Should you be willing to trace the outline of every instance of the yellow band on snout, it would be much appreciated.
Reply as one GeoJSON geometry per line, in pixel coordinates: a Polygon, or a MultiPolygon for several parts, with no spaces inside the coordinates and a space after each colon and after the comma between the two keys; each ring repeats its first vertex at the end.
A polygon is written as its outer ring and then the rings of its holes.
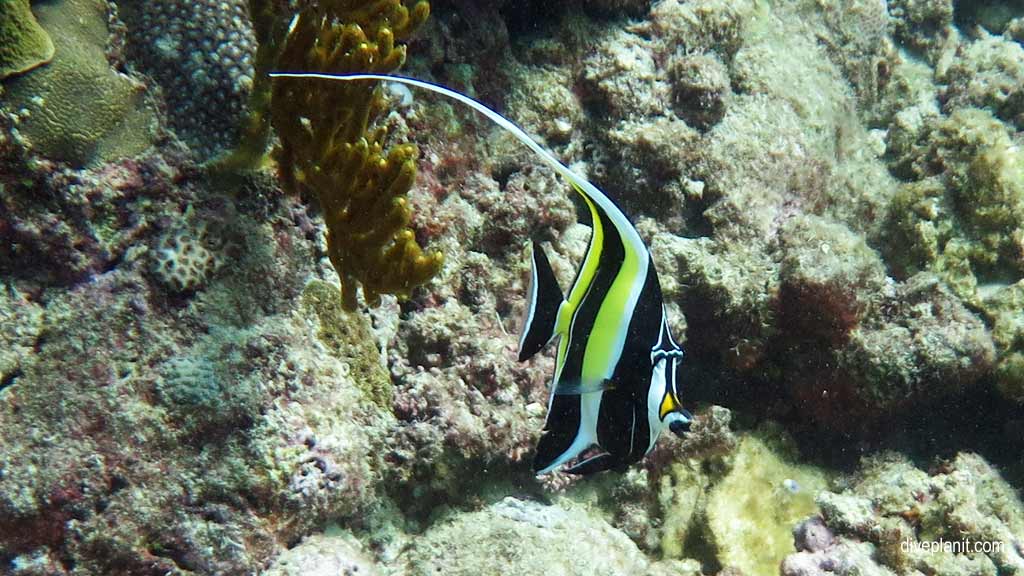
{"type": "Polygon", "coordinates": [[[664,419],[667,415],[675,410],[677,406],[672,396],[673,395],[667,392],[664,396],[660,406],[660,411],[659,418],[664,419]]]}

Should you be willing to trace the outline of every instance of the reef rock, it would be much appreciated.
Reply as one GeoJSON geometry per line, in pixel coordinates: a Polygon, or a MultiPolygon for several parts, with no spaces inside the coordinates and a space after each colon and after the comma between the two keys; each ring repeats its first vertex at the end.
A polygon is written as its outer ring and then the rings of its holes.
{"type": "Polygon", "coordinates": [[[1024,570],[1024,507],[1016,490],[1005,481],[997,470],[976,454],[962,453],[926,472],[915,467],[904,457],[892,454],[871,457],[865,460],[846,490],[840,493],[824,492],[818,497],[823,519],[808,520],[815,528],[809,531],[807,521],[795,531],[799,552],[786,558],[782,568],[783,575],[928,573],[941,574],[1016,574],[1024,570]],[[815,545],[806,535],[827,530],[830,537],[815,545]]]}
{"type": "Polygon", "coordinates": [[[549,505],[509,497],[481,511],[455,515],[447,521],[439,523],[415,541],[401,559],[405,569],[400,573],[406,576],[425,576],[443,573],[452,576],[477,576],[481,574],[515,574],[524,576],[577,575],[613,576],[644,573],[650,563],[628,537],[583,508],[571,504],[549,505]]]}
{"type": "Polygon", "coordinates": [[[350,535],[335,531],[327,534],[318,534],[308,537],[300,544],[281,554],[267,570],[260,573],[264,576],[336,576],[340,575],[363,576],[377,576],[382,573],[376,562],[362,549],[362,545],[350,535]]]}

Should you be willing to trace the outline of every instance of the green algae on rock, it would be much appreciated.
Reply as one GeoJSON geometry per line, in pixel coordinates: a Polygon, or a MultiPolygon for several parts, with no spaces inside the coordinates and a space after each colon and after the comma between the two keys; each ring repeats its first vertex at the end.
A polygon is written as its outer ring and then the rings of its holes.
{"type": "Polygon", "coordinates": [[[944,97],[945,110],[954,110],[971,106],[988,109],[996,116],[1019,129],[1024,129],[1024,48],[1020,43],[998,36],[991,36],[982,32],[982,37],[967,45],[958,59],[952,63],[943,79],[948,85],[944,97]]]}
{"type": "Polygon", "coordinates": [[[31,11],[29,0],[5,0],[0,15],[0,80],[8,77],[26,72],[51,61],[55,51],[54,45],[50,37],[39,25],[31,11]]]}
{"type": "Polygon", "coordinates": [[[828,487],[828,474],[811,466],[798,464],[783,440],[767,435],[751,435],[741,439],[734,454],[730,471],[712,488],[708,498],[706,514],[709,533],[720,566],[731,567],[751,576],[768,576],[777,574],[779,564],[793,549],[792,527],[796,522],[817,510],[815,495],[828,487]]]}
{"type": "Polygon", "coordinates": [[[895,39],[915,52],[924,54],[930,62],[934,63],[938,58],[941,51],[955,33],[953,28],[954,8],[954,0],[893,0],[889,3],[889,11],[893,18],[895,39]]]}
{"type": "Polygon", "coordinates": [[[1024,153],[1005,124],[996,119],[990,111],[969,107],[956,110],[949,116],[927,115],[917,124],[898,123],[891,136],[895,170],[913,180],[903,184],[890,205],[884,237],[886,260],[898,276],[926,269],[938,274],[959,297],[977,309],[994,324],[993,335],[999,357],[996,370],[999,389],[1011,398],[1020,399],[1021,379],[1020,363],[1024,345],[1010,317],[1019,316],[1024,306],[1011,287],[1024,277],[1024,153]]]}
{"type": "Polygon", "coordinates": [[[18,117],[17,130],[33,152],[51,159],[66,162],[76,167],[91,165],[104,161],[139,154],[151,145],[155,139],[156,113],[146,101],[144,85],[115,70],[109,63],[106,54],[108,39],[108,4],[101,0],[61,0],[37,4],[35,11],[40,24],[55,39],[56,53],[51,63],[28,74],[10,79],[3,84],[6,91],[3,107],[8,115],[18,117]]]}
{"type": "Polygon", "coordinates": [[[1001,354],[995,373],[997,389],[1007,398],[1024,405],[1024,313],[1024,278],[1012,285],[1000,288],[984,300],[983,304],[986,315],[992,327],[992,337],[1001,354]]]}
{"type": "Polygon", "coordinates": [[[893,137],[897,169],[916,179],[902,186],[889,209],[887,259],[899,275],[908,275],[922,269],[930,269],[940,274],[959,295],[968,301],[977,302],[977,285],[1016,279],[1024,274],[1024,152],[1014,143],[1005,126],[984,110],[964,107],[947,118],[934,117],[920,128],[916,137],[908,138],[897,130],[893,137]]]}
{"type": "Polygon", "coordinates": [[[385,410],[391,410],[392,386],[389,374],[385,368],[371,332],[368,320],[364,315],[347,311],[342,306],[337,297],[338,288],[324,281],[314,280],[308,283],[302,295],[302,306],[319,320],[320,328],[318,336],[330,353],[346,363],[351,369],[352,376],[370,401],[385,410]]]}

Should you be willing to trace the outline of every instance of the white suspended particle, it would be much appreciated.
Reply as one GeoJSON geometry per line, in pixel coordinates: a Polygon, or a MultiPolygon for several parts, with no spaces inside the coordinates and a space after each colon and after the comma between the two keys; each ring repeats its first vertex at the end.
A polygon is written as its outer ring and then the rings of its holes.
{"type": "Polygon", "coordinates": [[[387,89],[391,96],[397,100],[397,105],[402,108],[406,108],[412,105],[413,101],[413,94],[408,86],[395,82],[387,82],[387,89]]]}

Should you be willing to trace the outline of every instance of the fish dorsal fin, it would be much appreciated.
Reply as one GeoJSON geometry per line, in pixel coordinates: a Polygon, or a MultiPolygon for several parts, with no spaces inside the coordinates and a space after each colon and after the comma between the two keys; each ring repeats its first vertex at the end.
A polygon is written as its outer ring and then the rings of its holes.
{"type": "Polygon", "coordinates": [[[560,308],[564,301],[564,297],[544,250],[538,245],[531,243],[532,253],[531,278],[527,299],[527,308],[519,344],[519,361],[527,360],[547,345],[554,337],[560,308]]]}
{"type": "Polygon", "coordinates": [[[272,72],[267,75],[272,78],[285,78],[318,79],[336,81],[388,81],[415,87],[443,95],[460,102],[483,115],[514,137],[539,156],[542,161],[571,183],[574,189],[582,195],[589,198],[600,206],[603,211],[613,213],[625,222],[625,217],[603,193],[587,180],[574,172],[557,159],[554,155],[539,144],[524,131],[502,115],[470,97],[440,85],[429,82],[401,76],[384,74],[358,73],[339,74],[304,72],[272,72]]]}

